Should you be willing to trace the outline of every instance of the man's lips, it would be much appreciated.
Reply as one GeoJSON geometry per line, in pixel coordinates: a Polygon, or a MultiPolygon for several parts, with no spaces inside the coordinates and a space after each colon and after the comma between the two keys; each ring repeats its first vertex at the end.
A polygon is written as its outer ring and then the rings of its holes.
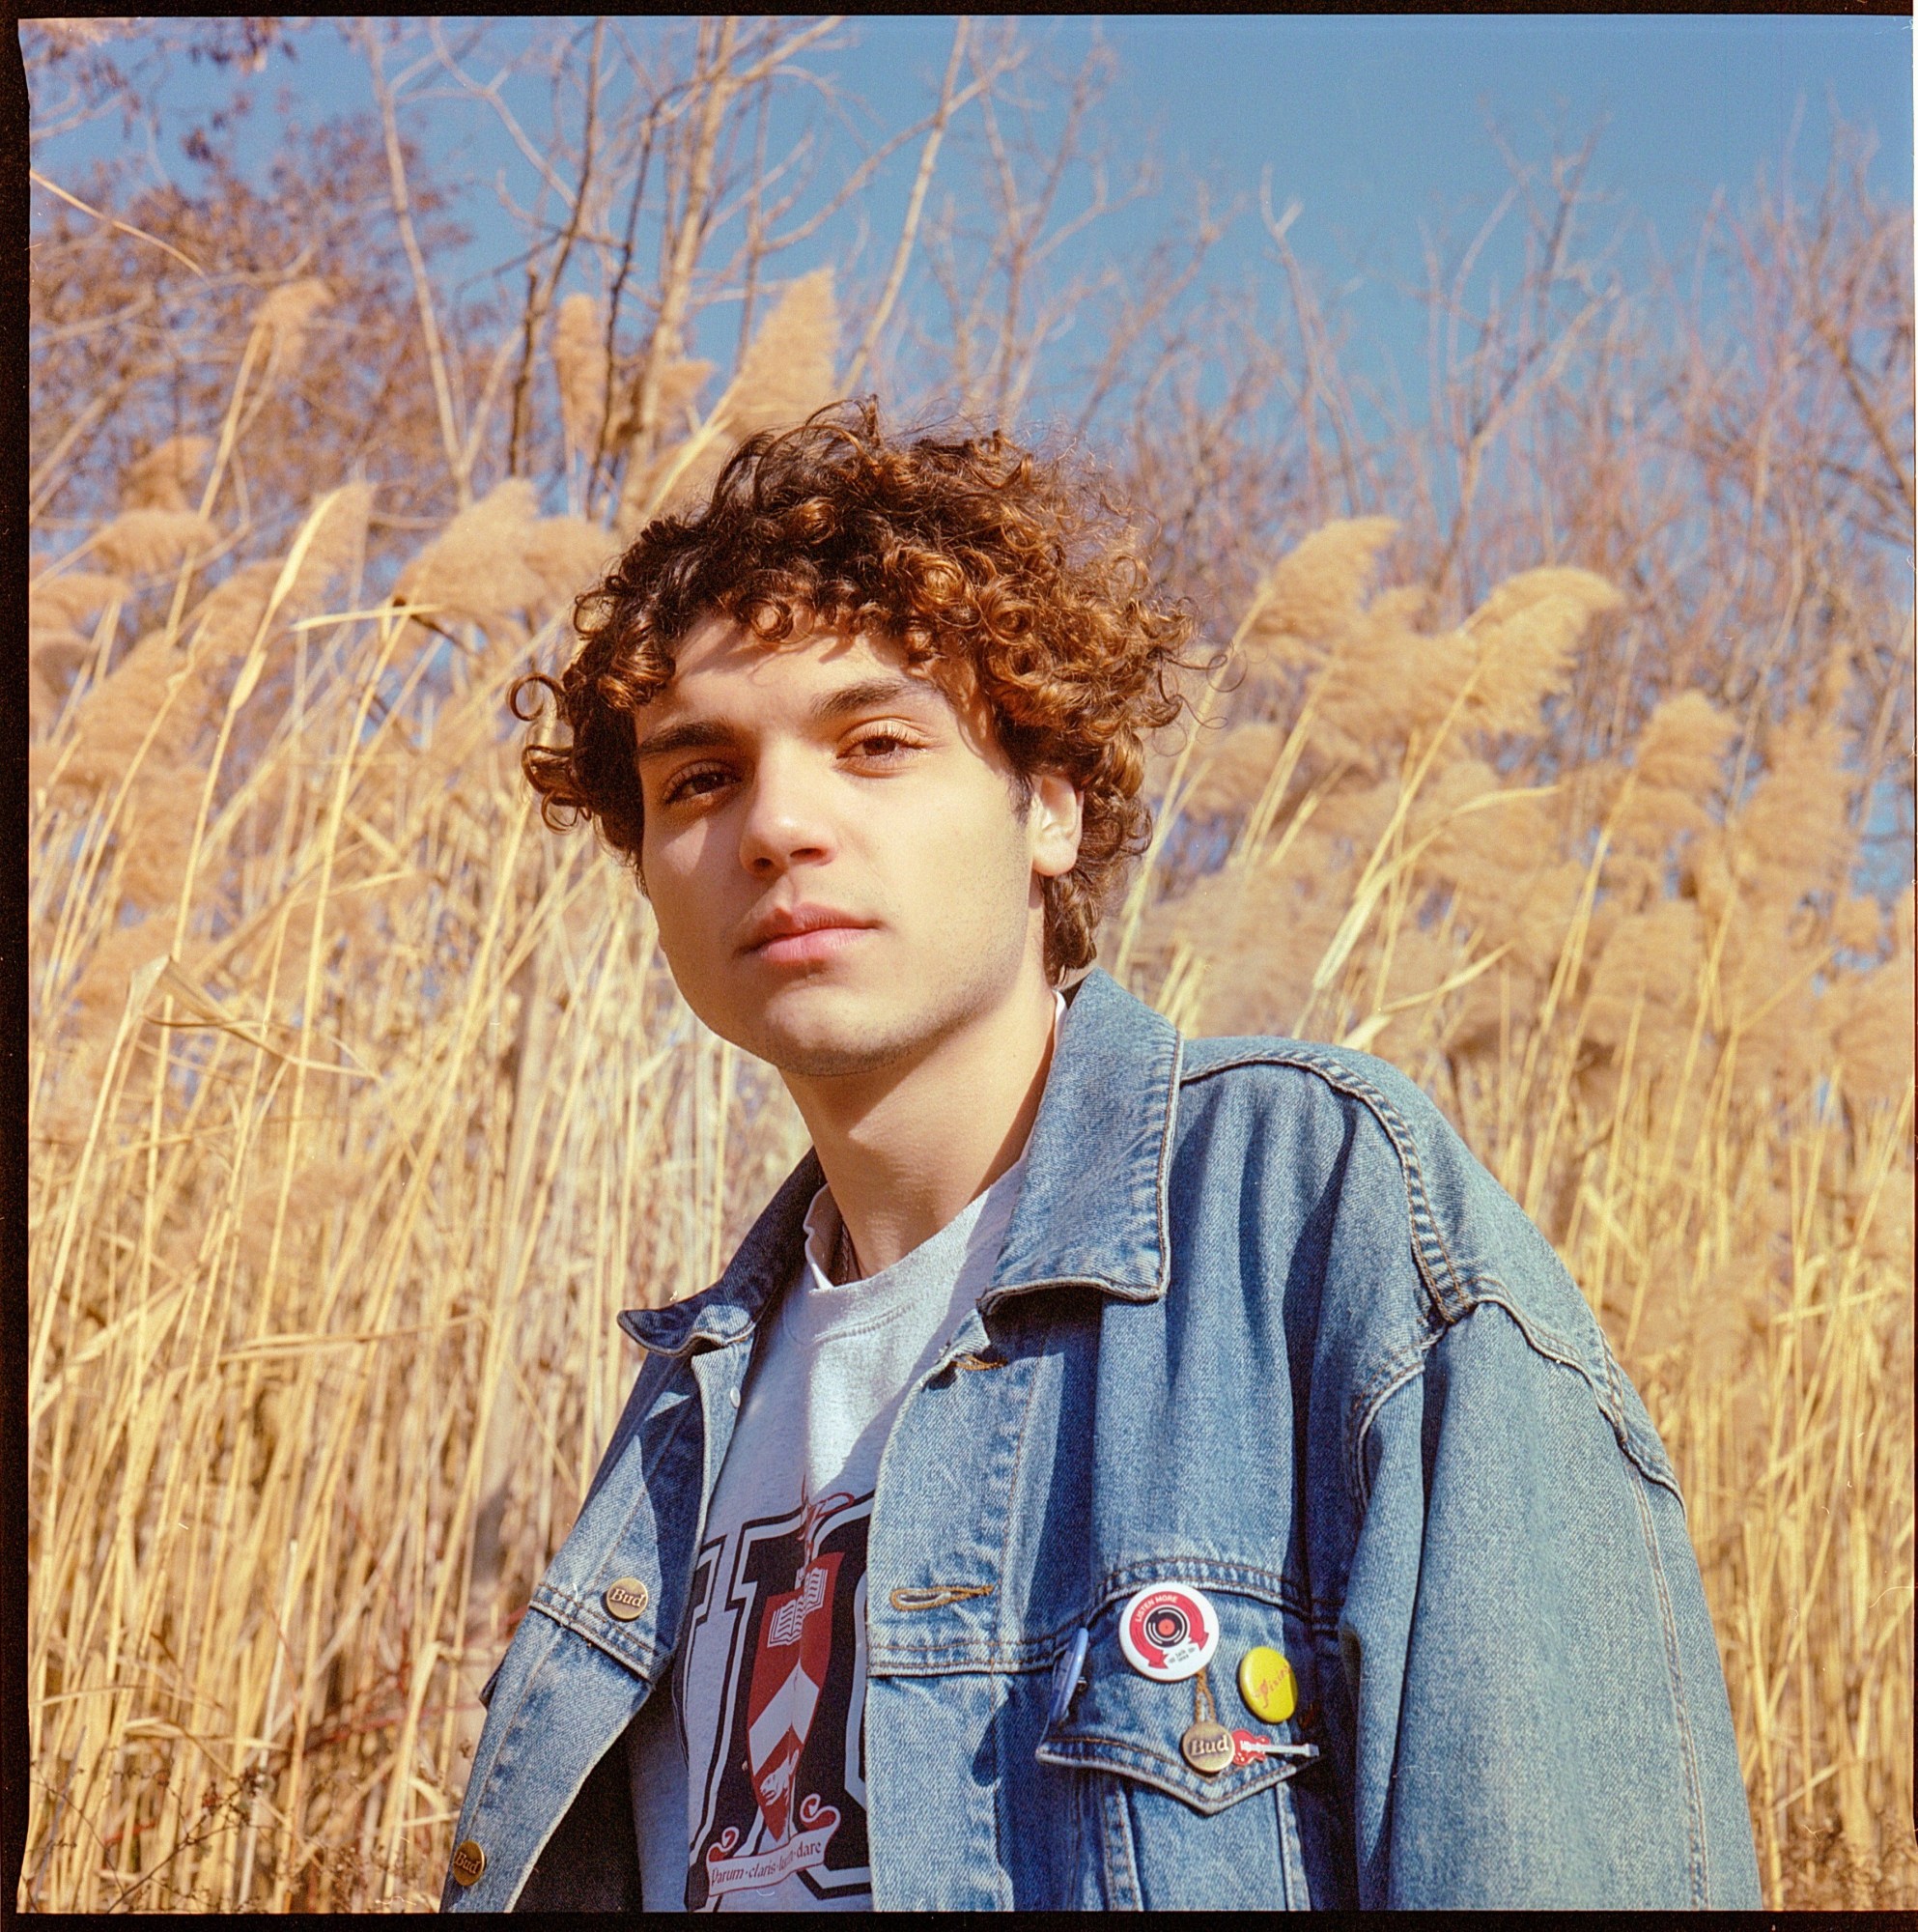
{"type": "Polygon", "coordinates": [[[775,909],[755,923],[743,952],[775,962],[796,962],[831,956],[872,924],[850,913],[824,906],[804,904],[775,909]]]}
{"type": "Polygon", "coordinates": [[[801,964],[821,961],[831,958],[866,934],[872,928],[857,925],[827,925],[772,937],[747,950],[749,956],[775,964],[801,964]]]}

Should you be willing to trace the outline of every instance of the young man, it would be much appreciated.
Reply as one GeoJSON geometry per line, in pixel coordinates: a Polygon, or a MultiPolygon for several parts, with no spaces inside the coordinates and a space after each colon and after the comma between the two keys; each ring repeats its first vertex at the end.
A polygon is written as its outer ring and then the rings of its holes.
{"type": "Polygon", "coordinates": [[[1726,1691],[1673,1471],[1647,1415],[1553,1251],[1413,1085],[1371,1056],[1267,1037],[1188,1040],[1091,964],[1094,928],[1143,835],[1142,735],[1176,715],[1168,673],[1187,634],[1089,492],[1002,441],[890,440],[864,409],[747,442],[697,517],[652,524],[582,610],[582,648],[554,690],[571,742],[525,754],[553,822],[586,814],[639,871],[677,986],[707,1026],[780,1069],[813,1142],[712,1289],[621,1321],[648,1353],[586,1503],[493,1679],[444,1899],[452,1909],[1757,1905],[1760,1891],[1726,1691]]]}

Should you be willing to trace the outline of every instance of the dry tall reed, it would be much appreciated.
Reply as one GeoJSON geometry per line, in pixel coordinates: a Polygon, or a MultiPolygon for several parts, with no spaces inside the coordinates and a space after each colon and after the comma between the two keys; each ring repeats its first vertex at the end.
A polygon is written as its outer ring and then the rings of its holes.
{"type": "MultiPolygon", "coordinates": [[[[136,873],[145,836],[190,824],[219,730],[210,708],[190,742],[115,712],[116,684],[149,677],[138,649],[60,720],[34,847],[41,1022],[34,1050],[33,1654],[38,1804],[23,1901],[42,1907],[404,1907],[433,1898],[476,1724],[475,1692],[544,1560],[566,1531],[634,1366],[611,1322],[618,1308],[699,1288],[804,1142],[777,1083],[703,1032],[677,1000],[626,876],[590,843],[539,831],[500,730],[499,690],[528,638],[555,648],[561,589],[522,561],[539,520],[496,491],[422,554],[415,589],[465,557],[449,610],[479,640],[438,691],[426,673],[442,641],[400,611],[296,619],[308,666],[240,776],[212,790],[183,914],[136,873]],[[118,783],[76,782],[109,743],[118,783]],[[501,1554],[472,1589],[476,1531],[501,1554]]],[[[1682,1470],[1735,1702],[1768,1891],[1777,1898],[1814,1838],[1853,1888],[1893,1889],[1910,1794],[1910,906],[1820,905],[1844,824],[1818,804],[1843,782],[1815,723],[1787,741],[1743,812],[1722,813],[1730,722],[1692,693],[1662,705],[1622,765],[1509,786],[1493,759],[1537,723],[1585,624],[1616,600],[1596,579],[1552,571],[1502,586],[1455,632],[1422,634],[1391,592],[1366,603],[1355,569],[1383,533],[1321,531],[1276,573],[1270,601],[1313,682],[1296,724],[1202,733],[1188,795],[1234,831],[1229,861],[1184,892],[1136,901],[1130,978],[1190,1030],[1293,1030],[1387,1053],[1430,1086],[1502,1181],[1545,1224],[1623,1352],[1682,1470]]]]}

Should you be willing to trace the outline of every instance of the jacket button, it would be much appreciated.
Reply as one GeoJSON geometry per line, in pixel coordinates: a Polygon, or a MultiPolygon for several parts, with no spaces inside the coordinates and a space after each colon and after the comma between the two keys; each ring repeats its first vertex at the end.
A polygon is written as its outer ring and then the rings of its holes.
{"type": "Polygon", "coordinates": [[[452,1875],[464,1887],[471,1887],[483,1874],[486,1863],[486,1856],[481,1846],[474,1840],[466,1839],[455,1849],[451,1862],[452,1875]]]}
{"type": "Polygon", "coordinates": [[[633,1621],[645,1611],[650,1600],[648,1588],[641,1580],[634,1577],[624,1577],[614,1581],[604,1593],[603,1602],[608,1614],[619,1621],[633,1621]]]}

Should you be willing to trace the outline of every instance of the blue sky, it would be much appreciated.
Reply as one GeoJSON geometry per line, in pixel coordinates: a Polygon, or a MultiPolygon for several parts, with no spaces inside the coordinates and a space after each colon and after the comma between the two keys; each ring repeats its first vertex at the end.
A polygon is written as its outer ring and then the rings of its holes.
{"type": "MultiPolygon", "coordinates": [[[[1117,74],[1092,127],[1121,164],[1150,139],[1165,161],[1164,192],[1107,220],[1086,245],[1111,259],[1142,252],[1200,179],[1252,202],[1220,252],[1214,272],[1227,280],[1273,272],[1255,203],[1262,172],[1270,170],[1274,205],[1301,204],[1290,242],[1327,285],[1347,287],[1347,312],[1364,346],[1418,384],[1422,327],[1395,284],[1417,276],[1422,226],[1468,237],[1509,183],[1487,119],[1531,161],[1544,157],[1555,131],[1571,144],[1603,122],[1588,185],[1606,198],[1596,227],[1632,226],[1623,267],[1642,267],[1647,246],[1681,256],[1715,193],[1746,194],[1762,166],[1776,176],[1789,151],[1794,175],[1809,186],[1822,170],[1832,112],[1873,128],[1879,146],[1870,176],[1880,196],[1909,202],[1912,178],[1912,27],[1910,19],[1785,15],[1213,15],[1033,16],[1026,23],[1045,58],[1071,69],[1100,34],[1117,56],[1117,74]]],[[[806,58],[871,111],[854,123],[884,131],[923,112],[945,58],[952,23],[943,15],[852,17],[832,48],[806,58]]],[[[462,212],[476,235],[460,269],[477,275],[512,254],[521,238],[497,207],[494,178],[529,198],[531,170],[469,102],[416,105],[407,122],[472,179],[462,212]]],[[[281,82],[291,82],[297,114],[312,119],[367,104],[363,64],[330,22],[315,22],[258,80],[249,153],[263,158],[281,128],[270,104],[281,82]]],[[[43,150],[39,164],[56,176],[77,174],[89,156],[122,147],[189,186],[195,170],[180,152],[181,137],[233,84],[230,73],[180,65],[152,136],[104,122],[43,150]]],[[[833,259],[876,283],[911,177],[912,154],[898,156],[864,202],[870,236],[861,254],[850,214],[788,260],[793,272],[833,259]]],[[[1485,255],[1486,274],[1510,274],[1519,237],[1513,222],[1485,255]]],[[[564,33],[563,21],[516,22],[508,36],[564,33]]],[[[542,105],[530,91],[515,104],[534,128],[542,105]]]]}
{"type": "MultiPolygon", "coordinates": [[[[1168,157],[1251,185],[1269,163],[1279,201],[1296,196],[1305,205],[1297,246],[1376,232],[1396,240],[1419,215],[1498,195],[1507,177],[1483,125],[1487,111],[1524,148],[1556,123],[1577,137],[1603,116],[1596,180],[1674,240],[1687,232],[1716,188],[1743,189],[1762,162],[1775,163],[1801,113],[1800,169],[1821,163],[1829,99],[1845,117],[1874,125],[1881,146],[1875,173],[1881,190],[1909,192],[1912,168],[1912,27],[1908,19],[1775,15],[1121,15],[1099,26],[1121,62],[1110,118],[1117,127],[1158,127],[1168,157]]],[[[945,20],[874,18],[860,22],[863,44],[843,62],[848,80],[877,101],[900,66],[928,70],[944,56],[948,29],[945,20]]],[[[1076,18],[1053,23],[1062,56],[1086,44],[1091,23],[1076,18]]]]}
{"type": "Polygon", "coordinates": [[[1496,195],[1506,177],[1483,126],[1486,111],[1523,145],[1556,123],[1576,137],[1604,117],[1595,179],[1676,241],[1718,187],[1744,188],[1760,163],[1775,160],[1802,109],[1801,163],[1821,160],[1827,95],[1847,117],[1874,124],[1880,139],[1879,185],[1909,185],[1911,177],[1911,21],[1779,15],[1538,15],[1140,18],[1114,24],[1114,41],[1127,50],[1131,92],[1143,112],[1159,111],[1180,150],[1253,172],[1267,160],[1306,206],[1305,221],[1326,230],[1392,230],[1438,206],[1496,195]]]}

